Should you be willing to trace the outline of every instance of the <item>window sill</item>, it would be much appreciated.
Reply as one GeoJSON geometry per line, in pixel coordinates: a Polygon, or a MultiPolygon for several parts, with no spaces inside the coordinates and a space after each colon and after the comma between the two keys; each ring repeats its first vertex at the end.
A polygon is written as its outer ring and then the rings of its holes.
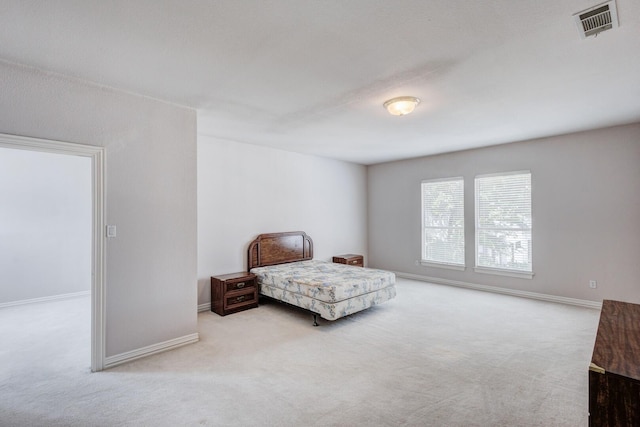
{"type": "Polygon", "coordinates": [[[461,271],[465,271],[465,266],[455,265],[451,264],[439,263],[427,261],[422,260],[421,262],[420,260],[420,265],[428,267],[439,268],[461,271]]]}
{"type": "Polygon", "coordinates": [[[526,279],[532,279],[535,274],[532,272],[525,272],[513,270],[509,270],[497,269],[482,267],[475,267],[474,270],[477,273],[497,275],[512,277],[526,279]]]}

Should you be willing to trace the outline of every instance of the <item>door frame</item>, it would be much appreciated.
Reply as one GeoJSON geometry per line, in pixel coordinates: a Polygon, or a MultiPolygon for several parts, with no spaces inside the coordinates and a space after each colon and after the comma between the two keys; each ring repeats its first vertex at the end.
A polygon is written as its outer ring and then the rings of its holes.
{"type": "Polygon", "coordinates": [[[87,157],[91,159],[91,167],[92,183],[91,187],[92,199],[92,231],[91,286],[91,372],[104,370],[105,358],[106,323],[105,318],[106,309],[105,286],[105,237],[103,231],[105,227],[105,177],[106,165],[105,148],[95,146],[5,134],[0,134],[0,147],[87,157]]]}

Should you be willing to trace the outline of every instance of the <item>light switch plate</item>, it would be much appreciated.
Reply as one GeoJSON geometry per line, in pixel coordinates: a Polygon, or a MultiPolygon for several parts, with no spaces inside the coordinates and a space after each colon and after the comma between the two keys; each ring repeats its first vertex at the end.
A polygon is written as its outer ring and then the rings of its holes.
{"type": "Polygon", "coordinates": [[[117,233],[116,226],[114,225],[107,225],[106,228],[106,234],[107,238],[115,238],[116,236],[116,231],[117,233]]]}

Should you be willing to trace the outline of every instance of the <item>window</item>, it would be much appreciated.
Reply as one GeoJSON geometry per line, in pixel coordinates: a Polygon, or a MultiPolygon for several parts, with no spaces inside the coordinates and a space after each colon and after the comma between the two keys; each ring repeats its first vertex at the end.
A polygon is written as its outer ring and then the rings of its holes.
{"type": "Polygon", "coordinates": [[[494,272],[499,274],[501,269],[506,274],[514,274],[519,277],[532,277],[532,220],[531,197],[531,173],[527,171],[504,174],[479,176],[475,178],[476,224],[476,271],[494,272]]]}
{"type": "Polygon", "coordinates": [[[464,230],[464,182],[462,178],[451,178],[442,180],[431,180],[422,182],[422,262],[432,263],[455,268],[464,268],[465,263],[464,230]]]}

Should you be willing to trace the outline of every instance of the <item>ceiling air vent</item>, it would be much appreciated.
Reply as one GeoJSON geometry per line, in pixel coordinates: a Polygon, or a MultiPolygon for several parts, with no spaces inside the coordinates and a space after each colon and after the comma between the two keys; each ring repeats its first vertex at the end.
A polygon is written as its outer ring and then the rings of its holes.
{"type": "Polygon", "coordinates": [[[613,0],[588,9],[573,15],[581,37],[584,38],[591,36],[597,36],[600,32],[608,30],[618,26],[617,8],[616,10],[615,0],[613,0]]]}

